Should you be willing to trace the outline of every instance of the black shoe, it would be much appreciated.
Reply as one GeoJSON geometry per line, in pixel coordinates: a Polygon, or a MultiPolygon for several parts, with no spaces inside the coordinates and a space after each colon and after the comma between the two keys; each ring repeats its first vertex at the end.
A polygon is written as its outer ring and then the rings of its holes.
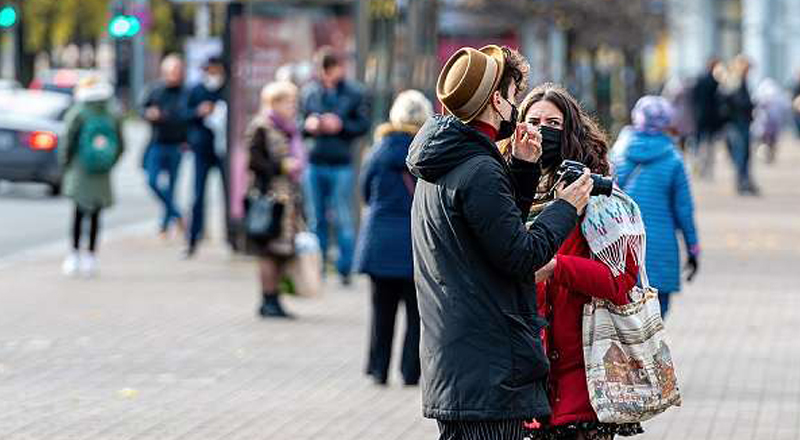
{"type": "Polygon", "coordinates": [[[259,310],[259,315],[263,318],[275,318],[294,319],[293,315],[286,312],[283,308],[279,300],[277,295],[271,295],[269,296],[264,296],[264,300],[259,310]]]}
{"type": "Polygon", "coordinates": [[[379,374],[379,373],[372,372],[368,372],[367,375],[370,376],[374,384],[380,386],[385,386],[388,384],[388,380],[387,376],[379,374]]]}
{"type": "Polygon", "coordinates": [[[348,275],[344,275],[342,276],[341,277],[341,285],[344,287],[350,287],[352,284],[352,280],[350,276],[348,275]]]}
{"type": "Polygon", "coordinates": [[[183,260],[189,260],[193,258],[196,254],[197,248],[193,245],[189,245],[188,247],[183,250],[181,255],[183,260]]]}
{"type": "Polygon", "coordinates": [[[746,184],[738,187],[738,194],[742,196],[752,196],[757,197],[761,195],[759,188],[753,184],[746,184]]]}
{"type": "Polygon", "coordinates": [[[411,387],[418,386],[419,382],[419,379],[412,380],[406,379],[404,379],[404,385],[408,387],[411,387]]]}

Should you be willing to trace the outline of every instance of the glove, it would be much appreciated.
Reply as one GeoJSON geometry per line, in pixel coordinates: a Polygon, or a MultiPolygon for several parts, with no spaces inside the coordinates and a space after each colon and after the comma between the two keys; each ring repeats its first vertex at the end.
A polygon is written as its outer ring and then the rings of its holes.
{"type": "Polygon", "coordinates": [[[698,271],[699,267],[698,259],[696,255],[688,255],[687,262],[684,268],[684,272],[686,275],[686,282],[692,282],[698,271]]]}

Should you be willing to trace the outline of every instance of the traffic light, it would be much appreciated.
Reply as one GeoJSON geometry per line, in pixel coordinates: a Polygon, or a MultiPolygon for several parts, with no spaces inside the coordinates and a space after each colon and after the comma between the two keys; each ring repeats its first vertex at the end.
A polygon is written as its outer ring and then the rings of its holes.
{"type": "Polygon", "coordinates": [[[8,5],[0,7],[0,29],[5,29],[13,27],[17,23],[18,15],[16,10],[14,6],[8,5]]]}
{"type": "Polygon", "coordinates": [[[109,33],[112,38],[131,38],[138,34],[141,28],[141,24],[138,18],[132,15],[115,15],[109,23],[109,33]]]}

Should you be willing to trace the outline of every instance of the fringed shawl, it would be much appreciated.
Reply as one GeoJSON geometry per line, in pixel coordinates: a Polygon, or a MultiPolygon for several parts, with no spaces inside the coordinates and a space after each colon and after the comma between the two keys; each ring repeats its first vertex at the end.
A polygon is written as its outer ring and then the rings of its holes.
{"type": "Polygon", "coordinates": [[[638,205],[632,199],[615,186],[611,197],[592,197],[586,209],[586,214],[581,226],[583,234],[592,252],[593,256],[607,265],[615,277],[625,272],[627,260],[629,253],[636,259],[643,287],[649,287],[645,269],[645,255],[646,249],[645,228],[638,205]]]}

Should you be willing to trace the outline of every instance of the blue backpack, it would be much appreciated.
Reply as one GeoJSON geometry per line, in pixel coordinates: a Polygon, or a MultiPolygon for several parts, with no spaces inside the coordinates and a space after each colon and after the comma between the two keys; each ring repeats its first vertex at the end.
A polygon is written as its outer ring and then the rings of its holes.
{"type": "Polygon", "coordinates": [[[115,119],[107,112],[86,111],[78,139],[78,158],[83,168],[88,172],[94,174],[107,173],[112,169],[120,152],[120,140],[117,132],[115,119]]]}

